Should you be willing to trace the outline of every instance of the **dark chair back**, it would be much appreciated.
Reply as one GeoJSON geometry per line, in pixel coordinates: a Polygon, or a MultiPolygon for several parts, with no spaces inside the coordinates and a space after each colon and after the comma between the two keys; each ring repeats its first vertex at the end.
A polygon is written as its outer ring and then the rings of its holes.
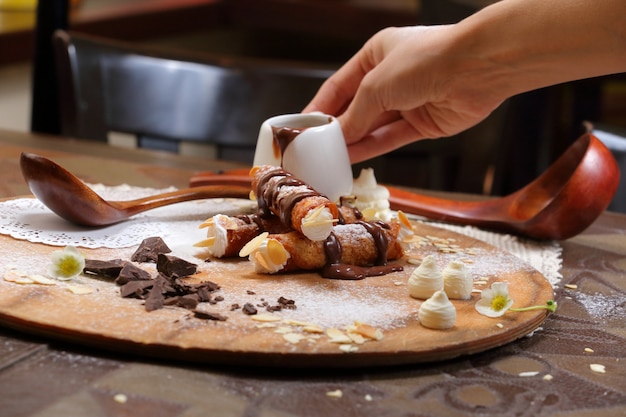
{"type": "Polygon", "coordinates": [[[251,163],[260,126],[265,119],[278,114],[297,113],[306,105],[333,70],[300,65],[289,62],[220,58],[162,51],[126,43],[60,31],[53,34],[59,84],[62,134],[79,138],[106,141],[109,131],[136,134],[139,147],[176,151],[180,141],[211,143],[217,146],[219,158],[251,163]]]}

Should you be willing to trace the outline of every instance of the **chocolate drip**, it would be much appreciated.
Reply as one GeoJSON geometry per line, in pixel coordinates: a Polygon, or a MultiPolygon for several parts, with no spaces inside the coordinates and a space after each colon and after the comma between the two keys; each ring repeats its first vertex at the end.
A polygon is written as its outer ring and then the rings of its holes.
{"type": "Polygon", "coordinates": [[[387,265],[387,253],[389,241],[383,229],[389,226],[382,222],[368,222],[359,220],[358,223],[362,225],[372,236],[378,253],[376,261],[373,266],[365,267],[347,264],[341,262],[342,252],[341,244],[334,233],[331,233],[324,243],[324,248],[327,260],[326,264],[322,270],[322,276],[326,278],[352,280],[358,280],[373,276],[379,276],[404,270],[401,266],[387,265]]]}
{"type": "Polygon", "coordinates": [[[294,141],[296,137],[307,128],[300,128],[280,127],[272,126],[273,140],[272,144],[273,148],[274,155],[277,159],[279,156],[281,161],[281,167],[283,164],[283,156],[286,149],[289,144],[294,141]]]}

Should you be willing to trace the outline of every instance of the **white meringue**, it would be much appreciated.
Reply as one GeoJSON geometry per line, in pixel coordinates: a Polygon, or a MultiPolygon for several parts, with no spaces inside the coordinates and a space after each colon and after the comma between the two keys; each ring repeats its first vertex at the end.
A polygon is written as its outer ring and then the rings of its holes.
{"type": "Polygon", "coordinates": [[[436,259],[434,255],[428,255],[416,269],[412,273],[408,281],[409,296],[420,299],[426,299],[432,296],[435,292],[443,289],[443,279],[442,274],[436,263],[436,259]]]}
{"type": "Polygon", "coordinates": [[[469,270],[465,264],[458,260],[450,262],[443,270],[442,273],[444,285],[444,290],[450,299],[460,299],[465,300],[470,299],[473,287],[473,279],[469,270]]]}
{"type": "Polygon", "coordinates": [[[423,302],[418,311],[418,318],[421,324],[425,327],[439,330],[448,329],[454,327],[457,313],[455,307],[449,300],[445,292],[443,291],[437,291],[427,300],[423,302]]]}

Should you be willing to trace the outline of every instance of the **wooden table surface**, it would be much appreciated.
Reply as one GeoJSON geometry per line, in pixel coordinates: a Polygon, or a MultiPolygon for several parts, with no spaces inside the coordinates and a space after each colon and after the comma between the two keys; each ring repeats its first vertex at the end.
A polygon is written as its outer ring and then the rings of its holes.
{"type": "MultiPolygon", "coordinates": [[[[563,249],[563,278],[555,293],[559,308],[534,335],[487,352],[444,362],[422,365],[344,371],[326,370],[253,369],[241,367],[197,366],[105,352],[0,328],[0,414],[5,417],[132,416],[336,416],[549,416],[553,417],[624,416],[626,411],[626,216],[605,212],[584,234],[560,243],[563,249]],[[605,373],[593,372],[589,364],[602,364],[607,368],[605,373]],[[326,395],[340,389],[341,398],[326,395]],[[538,376],[519,376],[525,372],[538,372],[538,376]]],[[[19,172],[18,158],[21,151],[35,152],[52,158],[90,182],[119,183],[156,187],[171,185],[183,187],[192,174],[200,170],[231,168],[232,164],[140,150],[120,151],[100,144],[4,131],[0,131],[0,198],[23,195],[28,192],[19,172]]]]}

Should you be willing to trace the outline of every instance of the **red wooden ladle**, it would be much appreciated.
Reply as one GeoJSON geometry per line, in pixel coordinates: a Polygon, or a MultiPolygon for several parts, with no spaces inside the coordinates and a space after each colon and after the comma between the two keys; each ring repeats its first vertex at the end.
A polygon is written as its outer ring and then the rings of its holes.
{"type": "MultiPolygon", "coordinates": [[[[505,197],[478,201],[460,201],[415,194],[389,186],[391,208],[426,217],[430,219],[466,225],[473,225],[521,235],[537,239],[566,239],[583,231],[604,211],[612,199],[619,181],[619,168],[610,151],[594,135],[586,134],[580,138],[545,172],[533,182],[516,192],[505,197]]],[[[33,194],[57,215],[73,223],[86,226],[103,226],[119,222],[141,212],[178,202],[217,197],[247,198],[250,190],[250,180],[245,169],[221,174],[203,173],[191,178],[191,188],[129,201],[106,201],[70,172],[46,158],[31,153],[22,153],[20,162],[23,175],[33,194]]]]}
{"type": "MultiPolygon", "coordinates": [[[[389,186],[391,208],[435,220],[464,225],[471,225],[515,234],[537,239],[566,239],[576,235],[586,229],[609,205],[617,189],[620,175],[617,163],[611,152],[601,141],[591,134],[584,134],[574,143],[539,177],[523,188],[505,197],[476,201],[453,200],[413,193],[389,186]]],[[[201,173],[191,179],[190,186],[204,186],[211,184],[249,185],[250,181],[245,171],[231,171],[223,174],[201,173]]]]}

